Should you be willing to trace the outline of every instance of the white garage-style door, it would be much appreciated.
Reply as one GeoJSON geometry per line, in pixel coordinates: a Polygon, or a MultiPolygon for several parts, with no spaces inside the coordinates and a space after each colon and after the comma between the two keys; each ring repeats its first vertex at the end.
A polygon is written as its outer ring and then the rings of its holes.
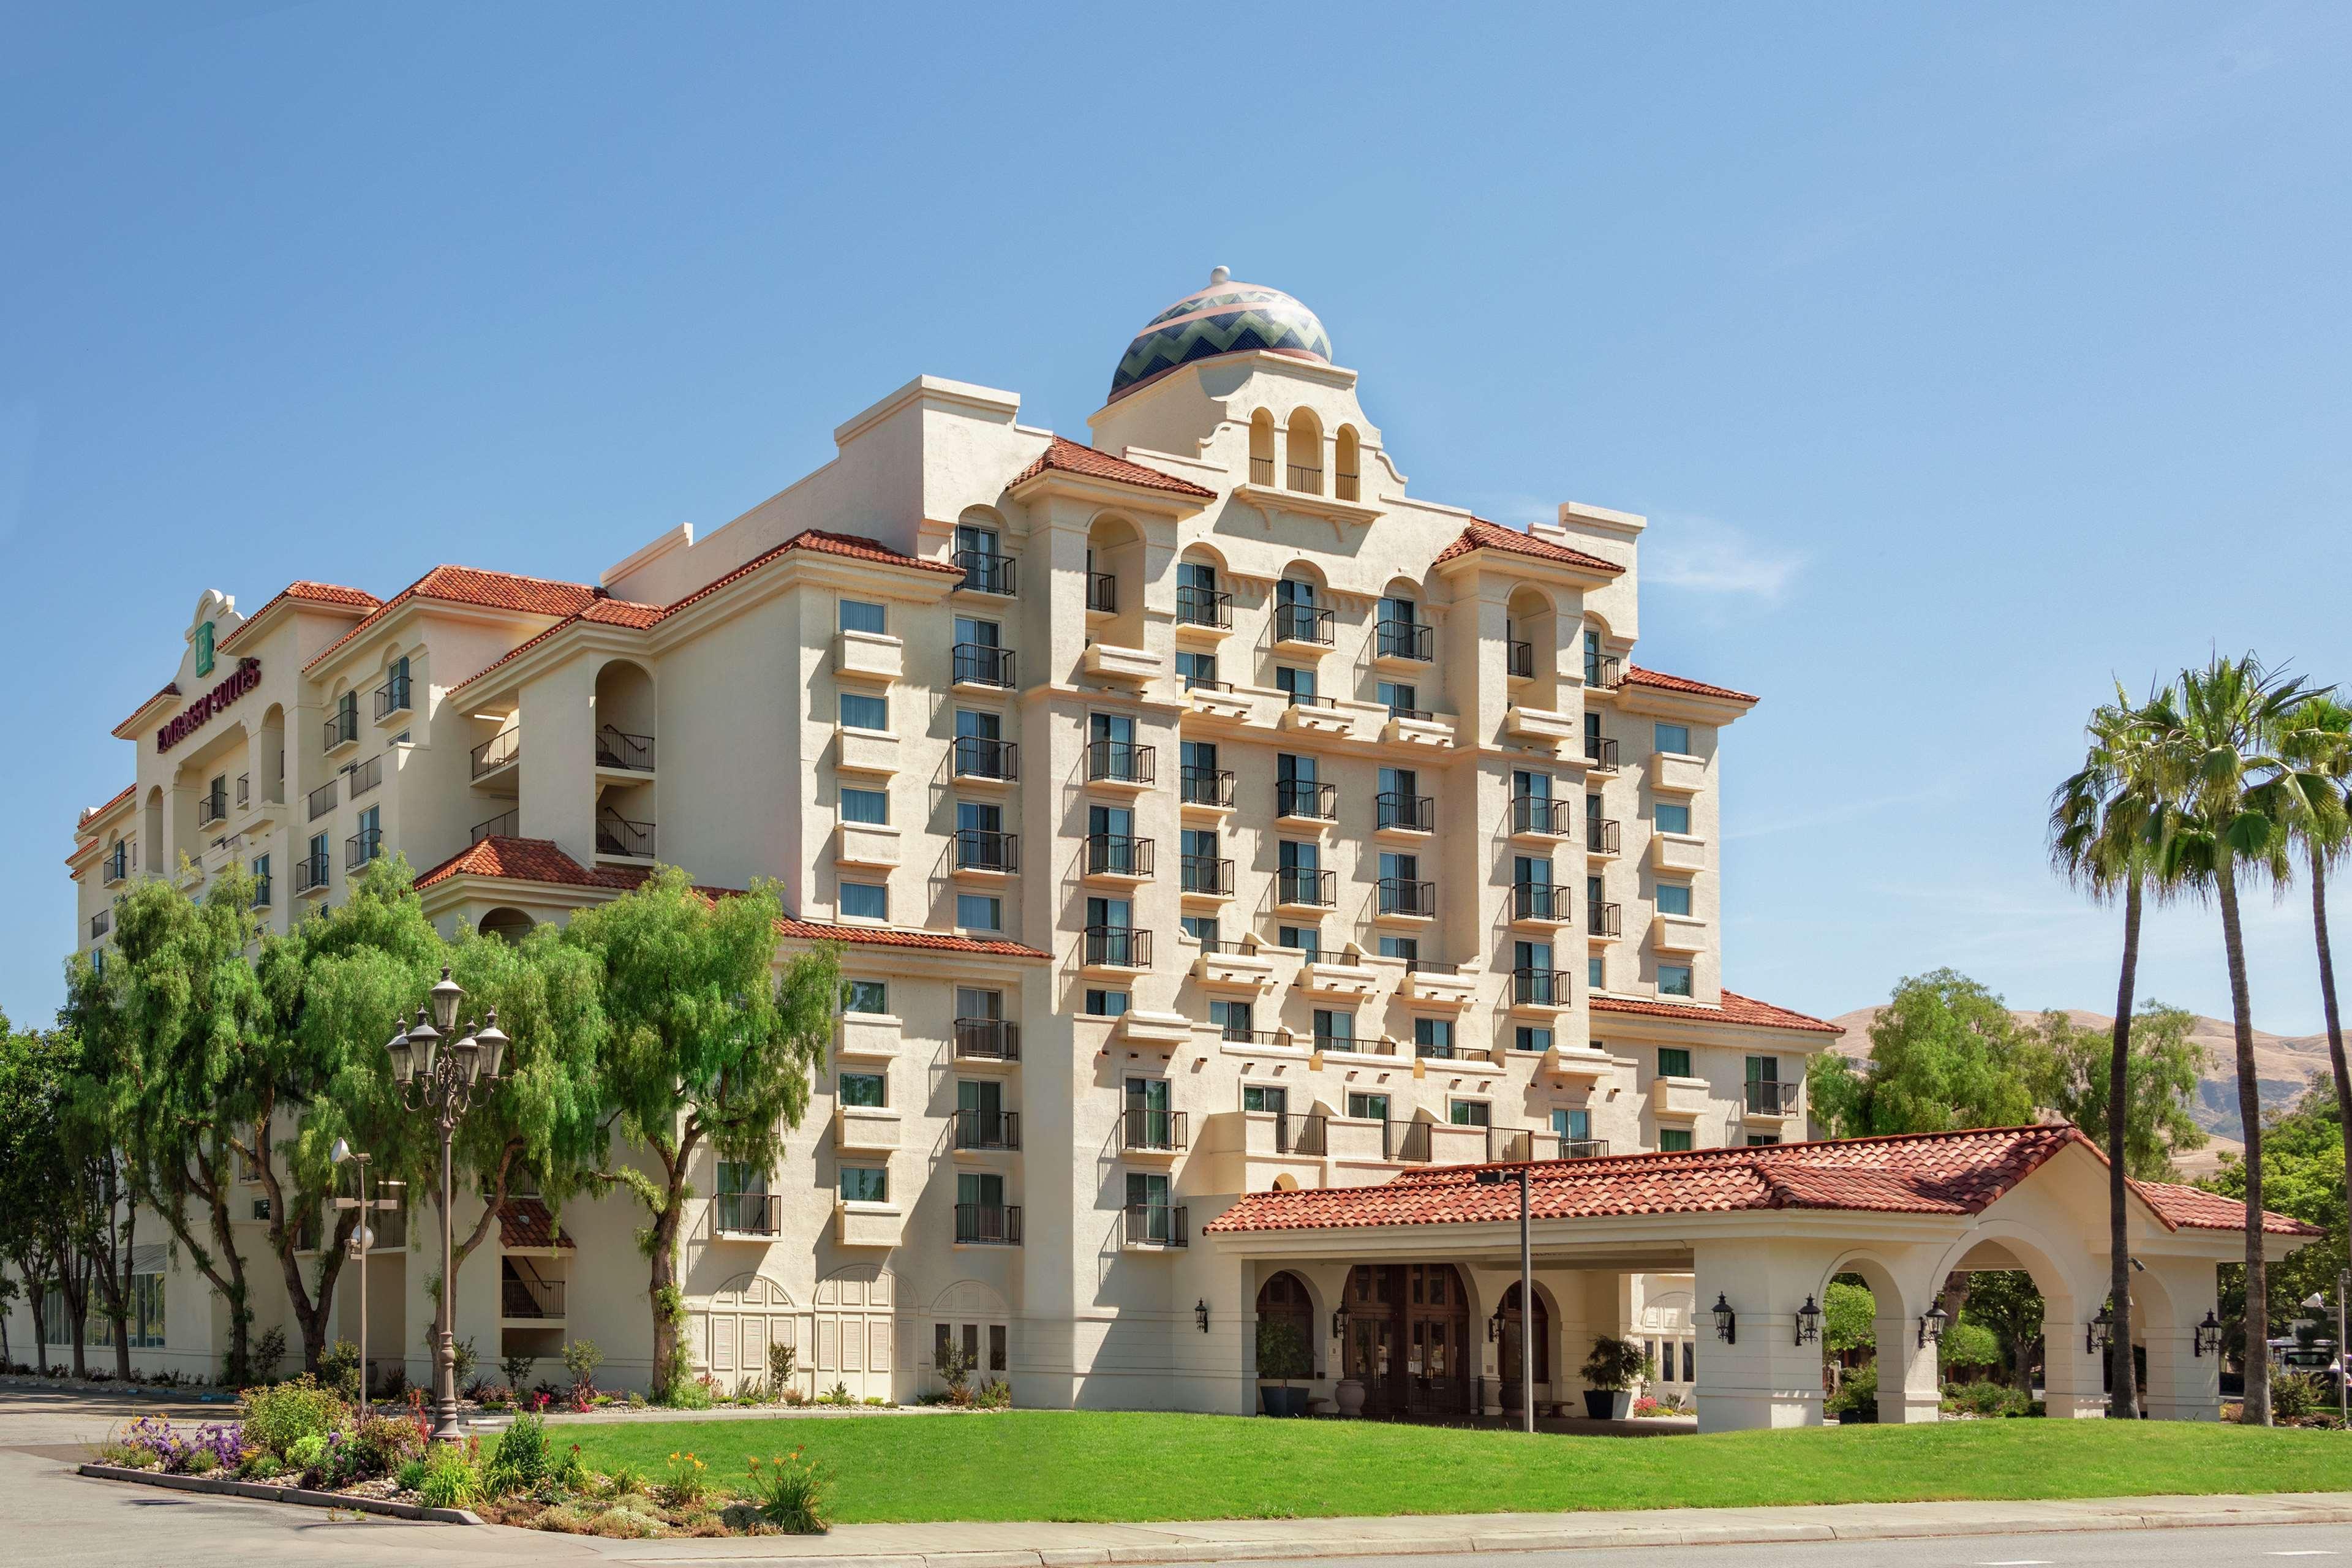
{"type": "Polygon", "coordinates": [[[852,1398],[893,1397],[895,1280],[887,1269],[871,1264],[843,1270],[818,1283],[814,1311],[813,1379],[814,1391],[821,1394],[843,1384],[852,1398]]]}
{"type": "MultiPolygon", "coordinates": [[[[693,1343],[698,1358],[723,1389],[732,1393],[768,1375],[770,1345],[799,1346],[800,1316],[783,1286],[773,1280],[749,1274],[731,1279],[696,1315],[693,1343]]],[[[805,1390],[810,1383],[803,1370],[793,1381],[805,1390]]]]}

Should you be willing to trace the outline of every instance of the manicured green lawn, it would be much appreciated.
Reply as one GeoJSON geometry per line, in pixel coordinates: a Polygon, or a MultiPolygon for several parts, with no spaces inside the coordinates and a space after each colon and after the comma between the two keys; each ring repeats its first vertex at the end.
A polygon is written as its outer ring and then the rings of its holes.
{"type": "Polygon", "coordinates": [[[740,1484],[749,1458],[803,1447],[836,1476],[835,1517],[842,1522],[1049,1520],[1095,1521],[1626,1509],[1975,1499],[2050,1499],[2132,1495],[2352,1489],[2352,1435],[2165,1422],[2006,1420],[1637,1438],[1565,1436],[1326,1421],[1284,1421],[1150,1413],[1013,1412],[1006,1415],[559,1425],[550,1431],[559,1448],[575,1441],[593,1468],[629,1461],[657,1480],[676,1449],[698,1454],[722,1488],[740,1484]]]}

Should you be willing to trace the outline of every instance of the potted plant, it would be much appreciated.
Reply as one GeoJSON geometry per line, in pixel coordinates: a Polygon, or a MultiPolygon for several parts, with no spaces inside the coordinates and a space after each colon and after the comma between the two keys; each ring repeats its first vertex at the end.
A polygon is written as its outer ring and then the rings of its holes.
{"type": "Polygon", "coordinates": [[[1644,1347],[1634,1342],[1605,1335],[1597,1337],[1580,1373],[1587,1385],[1583,1394],[1588,1417],[1596,1420],[1622,1420],[1629,1416],[1635,1385],[1654,1376],[1655,1367],[1644,1347]]]}
{"type": "Polygon", "coordinates": [[[1270,1416],[1303,1416],[1306,1413],[1307,1390],[1291,1386],[1291,1379],[1307,1376],[1311,1369],[1305,1340],[1295,1323],[1278,1320],[1262,1320],[1255,1332],[1258,1377],[1274,1380],[1277,1386],[1260,1385],[1262,1412],[1270,1416]]]}

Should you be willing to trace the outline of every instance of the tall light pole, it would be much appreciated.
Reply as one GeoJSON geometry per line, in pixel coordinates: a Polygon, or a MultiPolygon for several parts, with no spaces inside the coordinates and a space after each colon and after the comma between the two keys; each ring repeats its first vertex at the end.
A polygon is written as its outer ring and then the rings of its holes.
{"type": "Polygon", "coordinates": [[[395,1032],[386,1047],[397,1091],[405,1109],[429,1115],[438,1130],[440,1156],[438,1194],[442,1258],[438,1329],[436,1335],[435,1411],[431,1439],[437,1443],[459,1442],[454,1348],[454,1233],[452,1207],[454,1132],[479,1090],[488,1091],[499,1077],[508,1039],[497,1026],[495,1007],[478,1031],[469,1020],[466,1033],[445,1048],[441,1043],[453,1028],[463,993],[444,966],[440,982],[429,992],[431,1018],[421,1005],[413,1025],[404,1026],[396,1015],[395,1032]]]}
{"type": "MultiPolygon", "coordinates": [[[[2339,1429],[2352,1429],[2352,1388],[2347,1388],[2347,1379],[2352,1377],[2352,1357],[2347,1357],[2347,1295],[2352,1293],[2352,1268],[2339,1273],[2335,1306],[2337,1330],[2335,1370],[2338,1385],[2339,1429]]],[[[2321,1293],[2315,1292],[2303,1303],[2308,1309],[2324,1312],[2328,1303],[2321,1293]]]]}
{"type": "Polygon", "coordinates": [[[1534,1321],[1532,1291],[1532,1266],[1530,1221],[1529,1167],[1522,1163],[1514,1173],[1488,1167],[1476,1171],[1474,1181],[1480,1185],[1502,1184],[1516,1178],[1518,1196],[1521,1274],[1521,1357],[1522,1428],[1531,1436],[1535,1432],[1532,1390],[1533,1347],[1530,1342],[1534,1321]]]}
{"type": "MultiPolygon", "coordinates": [[[[354,1198],[335,1197],[332,1206],[338,1210],[356,1208],[360,1213],[360,1222],[347,1244],[347,1255],[359,1264],[359,1346],[362,1417],[370,1415],[370,1382],[367,1349],[367,1257],[373,1247],[374,1236],[369,1218],[373,1211],[396,1209],[399,1198],[368,1197],[368,1176],[372,1156],[368,1152],[352,1151],[346,1141],[338,1137],[330,1153],[333,1164],[352,1163],[356,1166],[354,1198]]],[[[403,1187],[404,1182],[379,1180],[376,1184],[379,1194],[384,1186],[403,1187]]]]}

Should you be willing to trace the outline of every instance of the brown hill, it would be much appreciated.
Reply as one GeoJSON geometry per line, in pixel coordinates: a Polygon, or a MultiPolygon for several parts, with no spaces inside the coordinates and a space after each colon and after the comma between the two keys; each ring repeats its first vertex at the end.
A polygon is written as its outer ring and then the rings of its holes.
{"type": "MultiPolygon", "coordinates": [[[[2191,1037],[2207,1054],[2195,1115],[2213,1141],[2180,1161],[2184,1172],[2193,1177],[2214,1169],[2222,1152],[2239,1150],[2234,1032],[2230,1021],[2198,1016],[2191,1037]]],[[[2326,1075],[2328,1063],[2326,1036],[2284,1037],[2257,1030],[2253,1038],[2258,1088],[2265,1111],[2281,1110],[2301,1095],[2314,1074],[2326,1075]]],[[[1853,1011],[1830,1020],[1845,1031],[1833,1048],[1856,1060],[1867,1058],[1870,1047],[1868,1031],[1881,1009],[1874,1006],[1853,1011]]],[[[2113,1016],[2079,1009],[2064,1010],[2076,1026],[2103,1029],[2111,1028],[2113,1016]]],[[[2012,1011],[2021,1024],[2036,1022],[2039,1013],[2012,1011]]]]}

